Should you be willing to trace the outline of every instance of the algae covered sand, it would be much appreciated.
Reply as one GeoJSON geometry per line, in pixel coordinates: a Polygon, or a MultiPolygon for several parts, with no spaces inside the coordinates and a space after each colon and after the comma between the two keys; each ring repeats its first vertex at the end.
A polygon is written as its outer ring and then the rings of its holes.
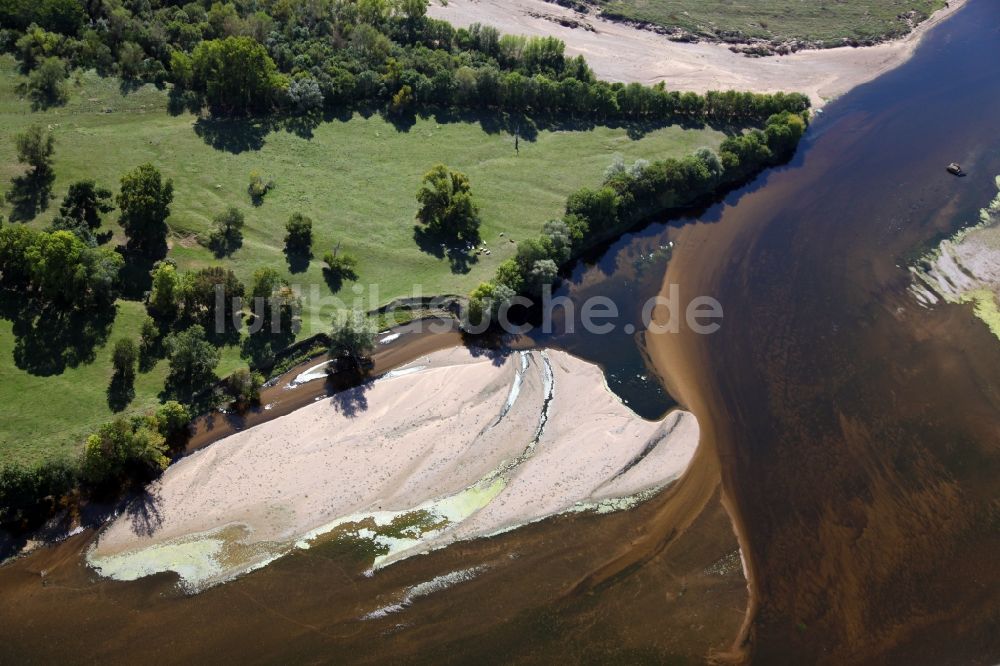
{"type": "MultiPolygon", "coordinates": [[[[997,304],[1000,297],[1000,193],[990,204],[981,210],[978,224],[967,228],[941,243],[938,248],[923,258],[913,270],[916,280],[912,290],[919,300],[927,306],[941,301],[952,303],[972,303],[977,316],[988,325],[994,335],[1000,339],[1000,311],[997,304]]],[[[1000,175],[995,181],[1000,190],[1000,175]]]]}

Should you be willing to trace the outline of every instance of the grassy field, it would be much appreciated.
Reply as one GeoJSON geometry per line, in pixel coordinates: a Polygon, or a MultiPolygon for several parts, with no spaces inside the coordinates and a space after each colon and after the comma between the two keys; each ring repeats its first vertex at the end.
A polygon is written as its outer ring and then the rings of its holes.
{"type": "Polygon", "coordinates": [[[744,37],[784,40],[794,39],[836,44],[844,38],[866,41],[898,36],[908,32],[907,22],[899,18],[915,10],[920,21],[946,5],[944,0],[638,0],[597,0],[609,12],[628,18],[669,27],[678,27],[697,34],[714,35],[721,31],[741,33],[744,37]]]}
{"type": "MultiPolygon", "coordinates": [[[[42,228],[50,222],[70,182],[87,177],[116,191],[120,174],[144,162],[151,162],[175,182],[170,255],[185,269],[215,264],[229,266],[247,283],[256,267],[271,266],[285,273],[306,297],[302,337],[327,329],[333,306],[320,262],[323,252],[339,243],[356,257],[366,307],[409,295],[418,284],[424,294],[465,293],[492,274],[497,264],[514,252],[513,240],[536,236],[546,220],[560,216],[568,193],[582,186],[598,184],[616,152],[631,160],[684,155],[702,146],[716,147],[724,137],[720,132],[666,127],[638,135],[625,128],[596,127],[577,131],[539,131],[532,141],[521,140],[518,157],[510,133],[493,130],[493,118],[450,123],[438,118],[419,119],[403,130],[377,116],[333,120],[319,125],[308,139],[285,130],[266,133],[242,125],[225,133],[195,131],[196,117],[167,114],[167,94],[148,87],[123,96],[116,81],[85,73],[70,83],[70,102],[64,107],[36,113],[14,91],[18,78],[12,58],[0,57],[0,183],[19,173],[12,137],[34,122],[50,126],[56,138],[54,202],[29,224],[42,228]],[[457,273],[447,258],[420,250],[414,239],[415,195],[423,174],[438,161],[468,173],[483,216],[482,237],[493,253],[457,273]],[[231,204],[241,207],[248,217],[243,245],[231,258],[217,259],[195,239],[209,230],[212,217],[231,204]],[[314,218],[314,259],[306,270],[292,275],[282,251],[285,221],[296,210],[314,218]],[[252,205],[246,190],[253,169],[275,180],[276,186],[259,208],[252,205]]],[[[11,356],[14,345],[9,322],[0,321],[0,461],[15,459],[26,462],[71,452],[92,428],[111,417],[105,393],[111,376],[110,344],[97,351],[96,361],[49,377],[35,377],[16,367],[11,356]]],[[[151,374],[140,375],[131,411],[155,405],[166,373],[162,363],[151,374]]],[[[136,338],[143,311],[139,303],[122,302],[108,343],[126,334],[136,338]]],[[[226,349],[220,375],[240,365],[237,347],[226,349]]],[[[105,226],[122,239],[113,212],[105,226]]],[[[350,284],[338,295],[348,301],[355,297],[350,284]]]]}

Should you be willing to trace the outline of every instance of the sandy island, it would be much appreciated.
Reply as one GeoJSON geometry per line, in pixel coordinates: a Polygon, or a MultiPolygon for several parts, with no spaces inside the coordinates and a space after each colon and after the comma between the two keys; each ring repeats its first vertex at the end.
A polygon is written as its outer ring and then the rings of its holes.
{"type": "Polygon", "coordinates": [[[306,548],[321,539],[348,539],[370,550],[375,567],[463,539],[487,536],[566,511],[626,509],[682,476],[697,448],[700,431],[693,415],[676,410],[657,423],[641,420],[608,389],[601,369],[562,352],[522,352],[499,356],[461,347],[431,354],[368,384],[229,437],[176,463],[150,490],[148,501],[116,519],[101,535],[87,560],[104,575],[125,580],[174,570],[189,589],[197,591],[267,564],[297,547],[306,548]]]}
{"type": "Polygon", "coordinates": [[[448,0],[447,6],[432,2],[429,12],[432,17],[448,20],[456,26],[465,27],[477,22],[497,27],[501,32],[534,36],[550,35],[563,39],[570,55],[583,54],[598,76],[606,80],[652,84],[664,81],[669,89],[699,92],[728,89],[768,92],[788,91],[808,94],[817,108],[829,101],[897,66],[908,60],[925,33],[964,4],[965,0],[952,0],[949,5],[921,24],[905,38],[873,47],[808,50],[785,56],[751,58],[731,52],[724,44],[672,42],[662,35],[574,11],[544,0],[448,0]],[[582,25],[575,28],[562,25],[557,21],[569,18],[582,25]]]}

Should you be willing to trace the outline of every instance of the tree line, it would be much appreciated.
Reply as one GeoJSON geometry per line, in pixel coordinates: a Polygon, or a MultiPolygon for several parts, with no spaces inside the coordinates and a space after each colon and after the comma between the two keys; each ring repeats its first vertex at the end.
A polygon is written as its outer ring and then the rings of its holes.
{"type": "Polygon", "coordinates": [[[480,285],[470,296],[472,318],[476,323],[489,312],[493,316],[516,296],[536,297],[557,280],[559,269],[589,249],[654,214],[688,206],[727,187],[743,182],[765,168],[788,160],[793,154],[808,125],[806,114],[783,112],[769,117],[764,128],[727,138],[716,152],[706,148],[681,159],[669,158],[653,162],[639,161],[629,166],[618,160],[609,168],[603,185],[597,188],[585,187],[568,196],[564,217],[546,223],[540,237],[519,242],[515,256],[499,266],[493,279],[480,285]]]}
{"type": "Polygon", "coordinates": [[[323,0],[303,4],[268,0],[255,3],[190,3],[182,5],[160,0],[118,6],[106,1],[79,4],[70,0],[8,0],[0,5],[0,24],[10,26],[5,44],[16,53],[33,99],[63,99],[59,83],[68,66],[92,68],[130,80],[173,84],[176,100],[191,108],[209,107],[215,115],[237,115],[271,113],[305,114],[358,105],[378,105],[390,113],[400,114],[437,107],[555,115],[589,120],[759,122],[780,111],[802,112],[810,105],[804,95],[716,92],[705,95],[667,91],[664,86],[600,82],[582,57],[566,57],[564,43],[555,38],[502,35],[494,28],[477,24],[462,29],[426,16],[427,0],[323,0]]]}

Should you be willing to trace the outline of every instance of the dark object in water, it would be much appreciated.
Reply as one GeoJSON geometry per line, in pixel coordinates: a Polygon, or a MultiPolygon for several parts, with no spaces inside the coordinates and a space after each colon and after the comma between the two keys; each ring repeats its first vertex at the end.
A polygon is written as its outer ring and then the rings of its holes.
{"type": "Polygon", "coordinates": [[[966,175],[958,163],[951,163],[947,168],[948,172],[956,176],[963,177],[966,175]]]}

